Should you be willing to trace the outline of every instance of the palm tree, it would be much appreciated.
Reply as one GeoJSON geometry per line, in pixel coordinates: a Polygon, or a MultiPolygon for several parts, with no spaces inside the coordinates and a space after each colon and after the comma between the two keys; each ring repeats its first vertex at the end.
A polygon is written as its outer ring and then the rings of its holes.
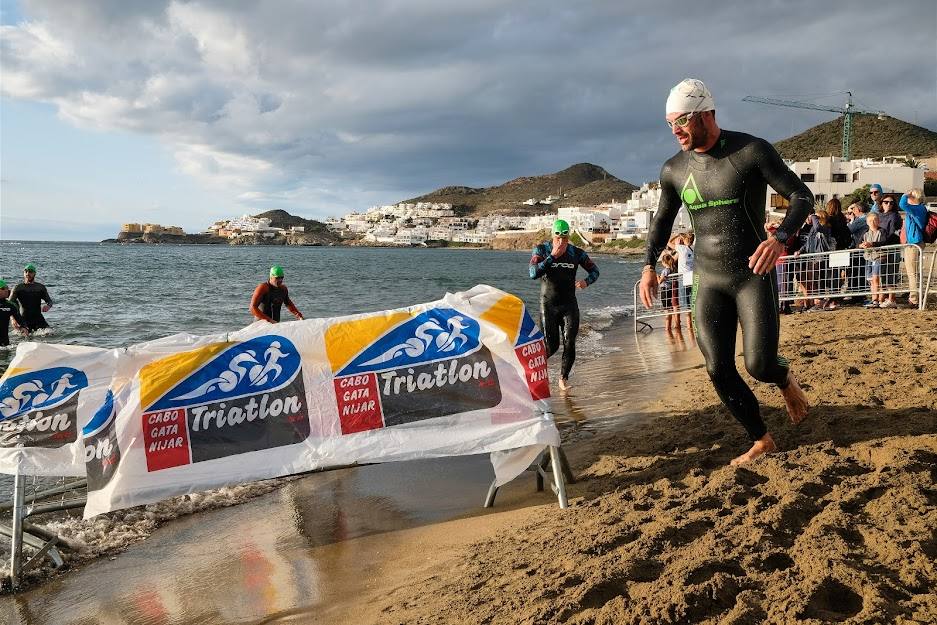
{"type": "Polygon", "coordinates": [[[918,168],[920,163],[915,159],[913,157],[909,156],[904,160],[904,164],[906,167],[917,168],[918,168]]]}

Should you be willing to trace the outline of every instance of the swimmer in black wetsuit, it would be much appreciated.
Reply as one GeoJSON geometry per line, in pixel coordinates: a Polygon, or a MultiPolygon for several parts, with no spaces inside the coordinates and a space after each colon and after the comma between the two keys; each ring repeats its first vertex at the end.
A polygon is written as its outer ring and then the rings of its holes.
{"type": "Polygon", "coordinates": [[[25,335],[27,332],[24,326],[24,321],[20,314],[17,306],[6,299],[10,296],[10,290],[7,284],[4,280],[0,279],[0,347],[9,345],[9,329],[10,319],[12,318],[17,328],[25,335]]]}
{"type": "Polygon", "coordinates": [[[24,281],[20,283],[14,288],[10,297],[10,302],[19,306],[21,315],[24,321],[23,326],[30,333],[49,327],[47,322],[42,313],[47,312],[51,309],[53,302],[45,286],[35,280],[36,266],[29,262],[24,268],[24,281]]]}
{"type": "Polygon", "coordinates": [[[696,236],[692,309],[699,344],[706,361],[707,370],[722,402],[745,428],[754,445],[749,451],[733,460],[732,464],[743,464],[777,448],[762,419],[756,397],[735,368],[736,325],[742,323],[745,369],[757,380],[776,384],[781,390],[791,419],[796,425],[807,415],[808,403],[785,359],[778,356],[779,326],[777,289],[774,268],[776,259],[784,253],[784,242],[797,230],[813,207],[813,196],[809,189],[785,164],[769,142],[743,133],[721,130],[716,123],[712,95],[701,81],[688,79],[675,86],[667,100],[666,119],[682,150],[664,164],[661,174],[661,200],[649,232],[646,262],[640,284],[642,302],[649,307],[658,288],[654,265],[665,245],[681,203],[687,206],[696,236]],[[773,236],[765,238],[765,192],[769,184],[791,203],[784,220],[773,236]]]}
{"type": "Polygon", "coordinates": [[[266,321],[270,323],[279,323],[281,308],[284,304],[297,319],[302,320],[303,316],[289,297],[288,289],[284,283],[284,272],[282,266],[275,265],[270,268],[268,281],[258,285],[253,293],[250,305],[250,311],[257,319],[266,321]]]}
{"type": "Polygon", "coordinates": [[[553,239],[534,247],[529,266],[530,279],[541,278],[541,324],[548,346],[548,357],[553,355],[559,348],[561,331],[563,340],[563,350],[561,376],[559,383],[560,389],[566,391],[569,387],[568,378],[575,360],[575,343],[579,328],[580,318],[576,290],[586,288],[598,278],[600,271],[584,250],[569,244],[570,225],[564,220],[556,220],[553,225],[553,239]],[[580,265],[589,273],[585,279],[576,280],[576,272],[580,265]]]}

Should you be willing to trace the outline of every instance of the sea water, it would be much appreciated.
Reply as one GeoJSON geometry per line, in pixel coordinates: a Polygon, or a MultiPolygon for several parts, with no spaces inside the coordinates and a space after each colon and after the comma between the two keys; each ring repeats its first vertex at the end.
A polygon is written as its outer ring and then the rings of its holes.
{"type": "MultiPolygon", "coordinates": [[[[403,307],[439,299],[447,292],[464,291],[478,284],[487,284],[522,297],[535,319],[539,313],[539,281],[528,278],[529,252],[461,249],[197,245],[167,245],[0,241],[0,276],[12,286],[20,280],[23,265],[33,263],[38,267],[37,280],[46,285],[55,305],[46,317],[54,331],[34,340],[112,348],[163,337],[175,333],[210,334],[240,329],[254,321],[248,310],[253,289],[265,279],[271,264],[282,265],[291,298],[305,317],[331,317],[403,307]]],[[[596,256],[601,275],[598,282],[578,294],[583,325],[578,352],[582,358],[601,348],[601,331],[631,309],[633,285],[640,275],[641,260],[626,261],[612,256],[596,256]]],[[[11,332],[13,345],[0,349],[0,372],[5,370],[21,337],[11,332]]],[[[280,319],[294,319],[284,307],[280,319]]]]}

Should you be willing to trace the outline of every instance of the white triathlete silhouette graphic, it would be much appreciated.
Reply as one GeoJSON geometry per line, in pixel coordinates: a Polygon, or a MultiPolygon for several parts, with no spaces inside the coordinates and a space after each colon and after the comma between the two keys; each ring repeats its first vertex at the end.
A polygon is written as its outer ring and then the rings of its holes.
{"type": "Polygon", "coordinates": [[[52,403],[65,396],[68,389],[80,388],[80,385],[71,383],[73,373],[66,373],[53,383],[52,394],[46,393],[42,380],[35,379],[20,384],[11,392],[10,396],[0,401],[0,414],[4,417],[11,417],[30,408],[52,403]]]}
{"type": "Polygon", "coordinates": [[[447,331],[435,320],[430,320],[418,326],[414,332],[414,336],[390,348],[378,356],[360,364],[366,366],[381,364],[389,362],[403,354],[412,358],[422,356],[431,345],[435,344],[436,350],[444,353],[450,352],[463,346],[468,342],[468,338],[462,331],[470,326],[463,323],[463,317],[457,315],[447,320],[447,325],[452,331],[447,331]]]}
{"type": "Polygon", "coordinates": [[[248,350],[233,356],[228,365],[228,370],[224,371],[217,377],[207,381],[189,393],[171,398],[177,400],[191,399],[203,396],[217,389],[223,392],[229,392],[235,389],[241,380],[248,376],[248,364],[260,365],[253,350],[248,350]]]}
{"type": "Polygon", "coordinates": [[[280,350],[281,344],[277,341],[273,341],[264,353],[267,362],[262,366],[259,364],[251,368],[249,374],[249,380],[251,385],[255,386],[265,384],[270,373],[274,373],[272,380],[275,379],[282,373],[282,367],[276,363],[280,359],[289,355],[280,350]]]}

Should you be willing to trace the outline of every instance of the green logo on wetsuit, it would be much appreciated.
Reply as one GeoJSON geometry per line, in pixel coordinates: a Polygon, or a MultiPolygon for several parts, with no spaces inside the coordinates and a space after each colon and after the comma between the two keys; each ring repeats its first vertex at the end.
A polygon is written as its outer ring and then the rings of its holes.
{"type": "Polygon", "coordinates": [[[688,207],[704,200],[700,193],[692,172],[681,190],[681,199],[688,207]]]}

